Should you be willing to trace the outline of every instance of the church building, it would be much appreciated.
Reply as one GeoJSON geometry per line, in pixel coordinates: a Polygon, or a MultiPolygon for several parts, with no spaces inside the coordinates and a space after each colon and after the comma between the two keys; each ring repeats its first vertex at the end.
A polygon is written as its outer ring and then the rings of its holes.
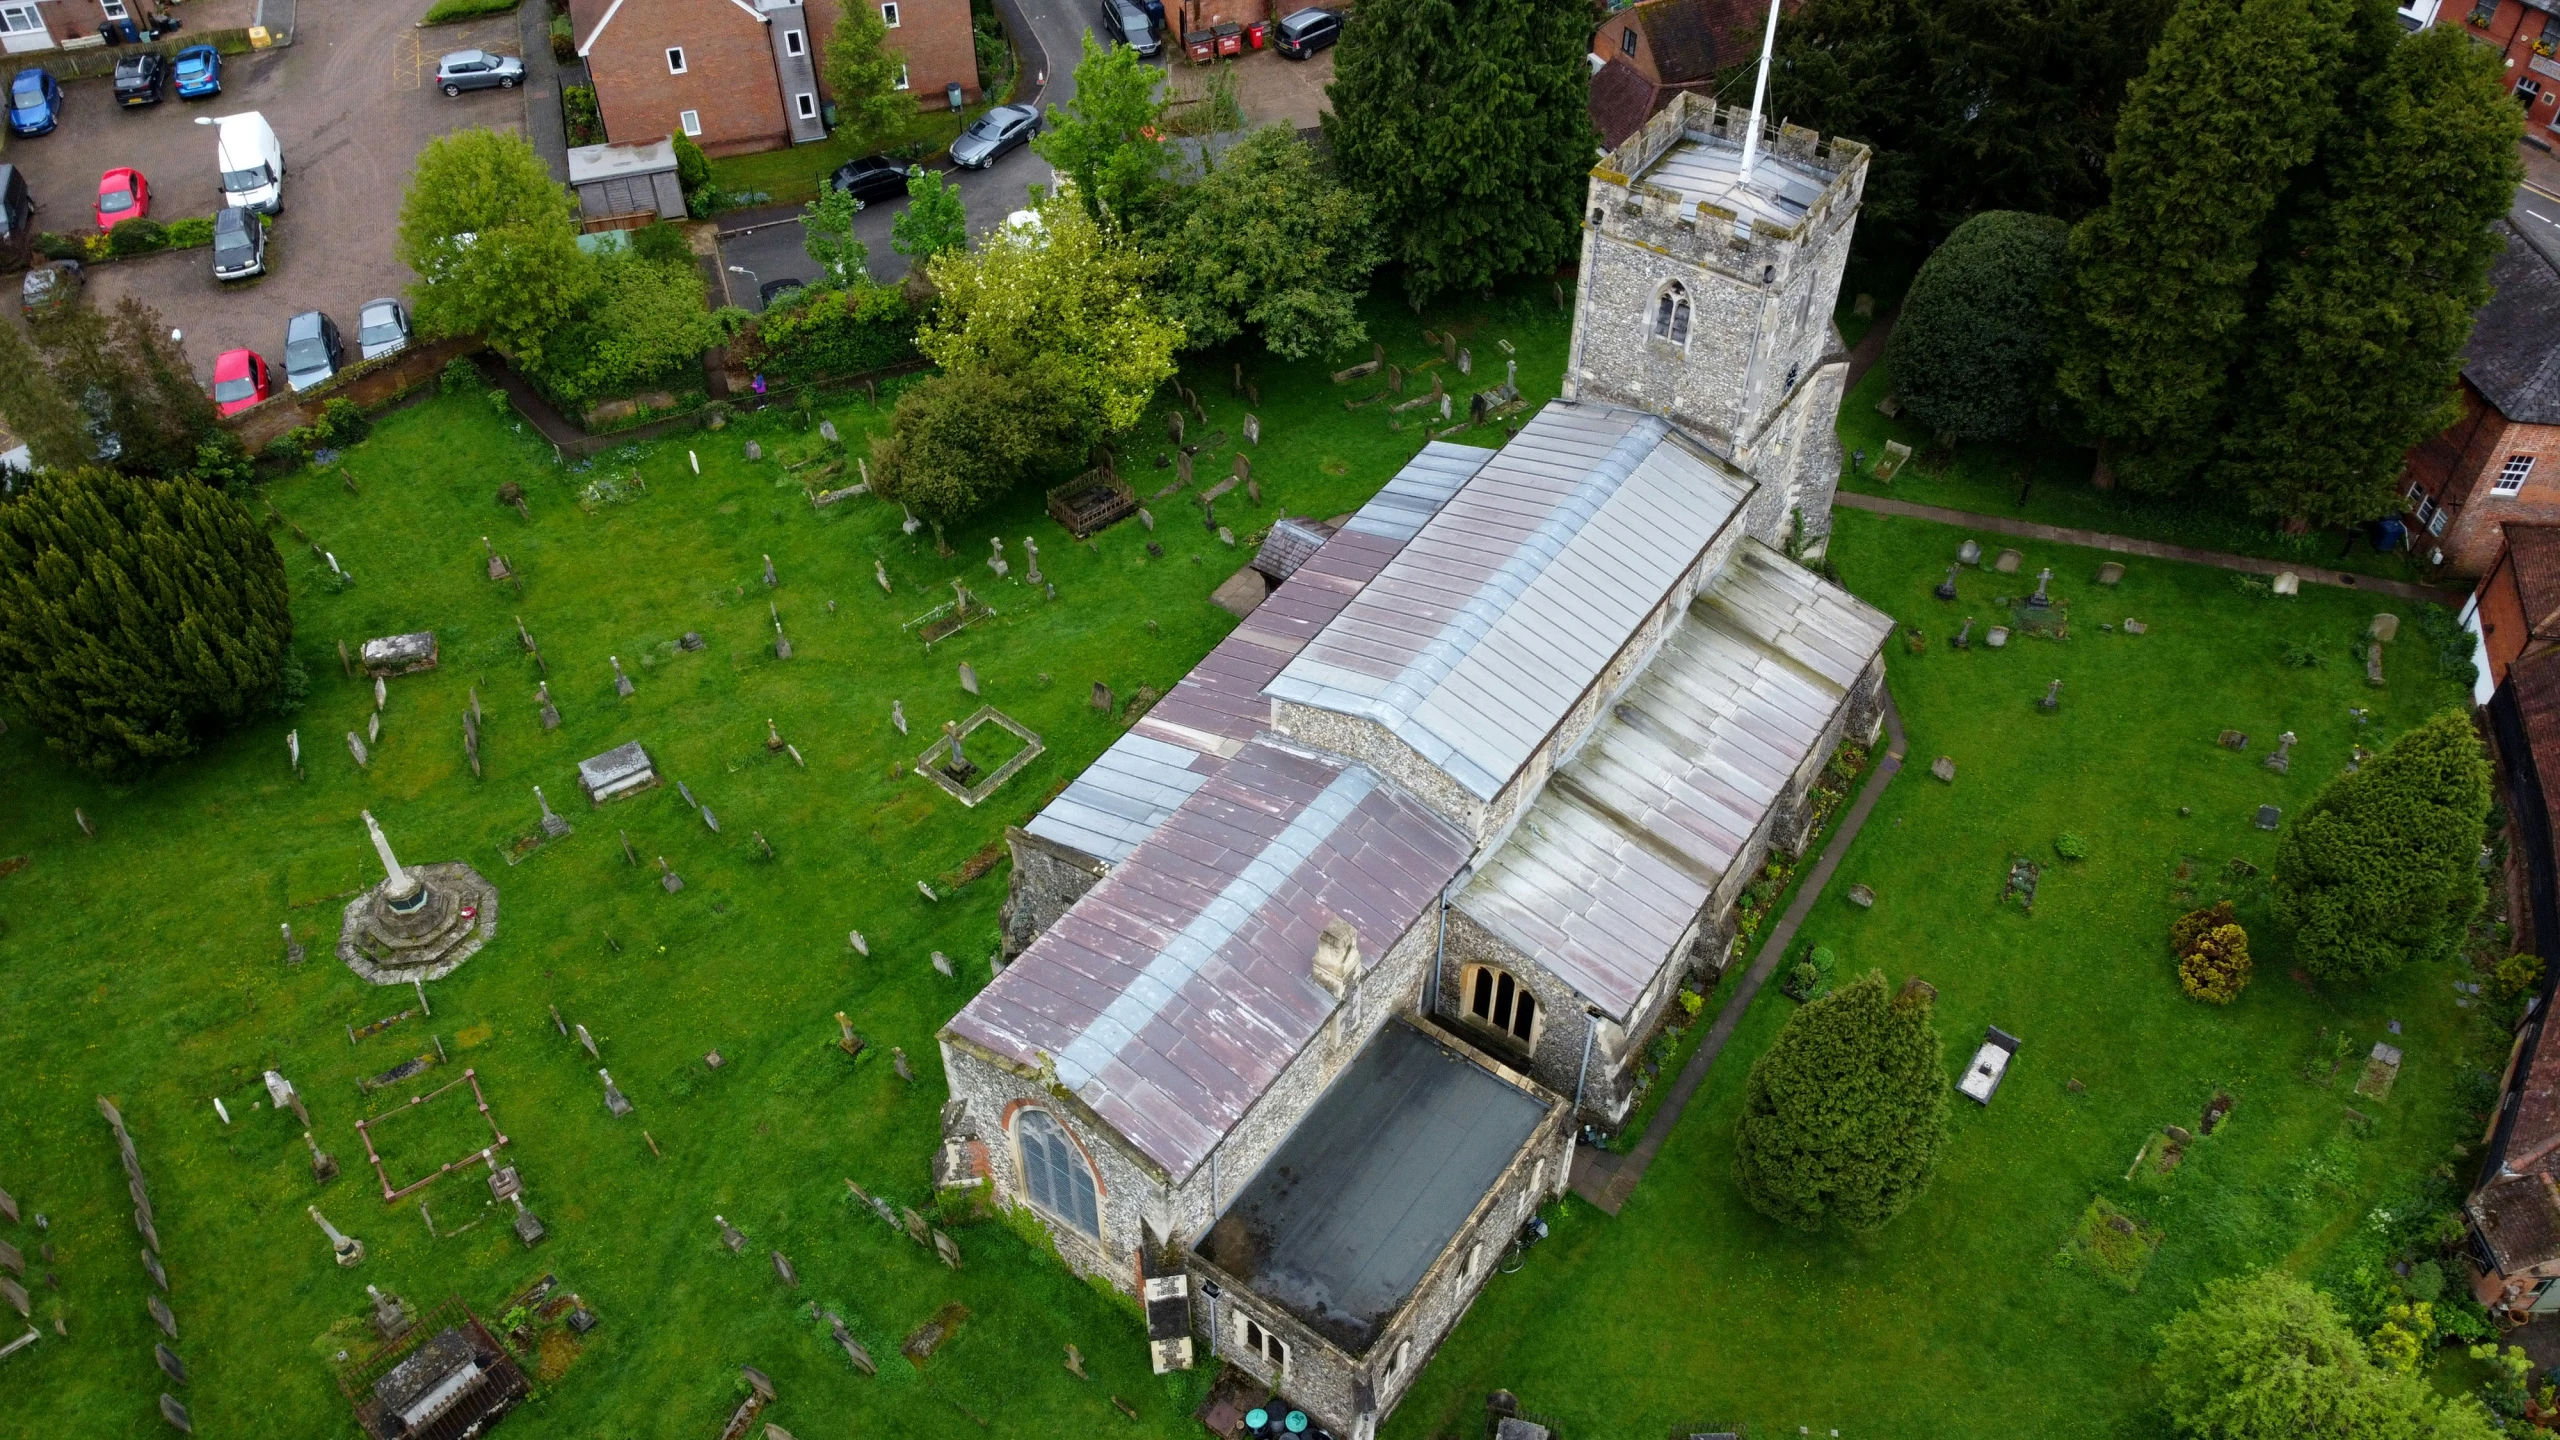
{"type": "Polygon", "coordinates": [[[1806,568],[1827,542],[1846,352],[1830,322],[1869,161],[1864,147],[1782,126],[1745,152],[1745,113],[1684,94],[1594,168],[1565,390],[1498,451],[1434,441],[1291,573],[1256,611],[1012,840],[1006,967],[942,1032],[947,1168],[983,1170],[1001,1204],[1029,1207],[1070,1265],[1143,1297],[1159,1369],[1219,1358],[1247,1368],[1338,1436],[1373,1435],[1541,1205],[1564,1189],[1579,1128],[1625,1117],[1645,1048],[1689,976],[1720,971],[1732,955],[1738,895],[1773,851],[1797,853],[1809,837],[1813,783],[1843,740],[1871,743],[1881,725],[1887,617],[1806,568]]]}

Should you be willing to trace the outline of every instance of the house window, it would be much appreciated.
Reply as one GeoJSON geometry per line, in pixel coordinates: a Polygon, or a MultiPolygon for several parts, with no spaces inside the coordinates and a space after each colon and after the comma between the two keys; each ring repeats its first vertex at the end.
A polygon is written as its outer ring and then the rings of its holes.
{"type": "Polygon", "coordinates": [[[1288,1363],[1288,1349],[1285,1343],[1250,1316],[1239,1310],[1236,1314],[1236,1331],[1238,1340],[1245,1350],[1262,1360],[1276,1372],[1285,1374],[1288,1363]]]}
{"type": "Polygon", "coordinates": [[[688,109],[680,112],[679,125],[682,132],[689,137],[697,137],[703,132],[698,111],[688,109]]]}
{"type": "Polygon", "coordinates": [[[2442,533],[2442,511],[2431,496],[2416,484],[2412,484],[2407,496],[2411,502],[2411,512],[2421,525],[2430,529],[2430,533],[2442,533]]]}
{"type": "Polygon", "coordinates": [[[1469,1012],[1474,1018],[1525,1043],[1534,1042],[1538,1009],[1535,996],[1505,971],[1489,966],[1469,966],[1462,974],[1469,1012]]]}
{"type": "Polygon", "coordinates": [[[803,92],[796,95],[797,110],[801,119],[815,119],[818,112],[814,94],[803,92]]]}
{"type": "Polygon", "coordinates": [[[0,5],[0,33],[20,33],[43,32],[46,27],[34,3],[22,4],[0,5]]]}
{"type": "Polygon", "coordinates": [[[2476,28],[2487,29],[2494,20],[2497,7],[2497,0],[2479,0],[2467,18],[2469,23],[2476,28]]]}
{"type": "Polygon", "coordinates": [[[894,89],[900,91],[907,91],[910,87],[909,74],[907,65],[900,64],[894,89]]]}
{"type": "Polygon", "coordinates": [[[881,17],[885,28],[895,29],[900,27],[899,7],[897,3],[882,3],[880,7],[881,17]]]}
{"type": "Polygon", "coordinates": [[[2448,513],[2439,508],[2427,523],[2428,533],[2432,536],[2440,536],[2444,533],[2449,517],[2448,513]]]}
{"type": "Polygon", "coordinates": [[[803,32],[795,29],[784,32],[785,53],[790,56],[801,56],[805,51],[803,32]]]}
{"type": "Polygon", "coordinates": [[[1620,40],[1620,48],[1623,55],[1632,56],[1637,53],[1639,41],[1636,29],[1632,25],[1622,29],[1620,40]]]}
{"type": "Polygon", "coordinates": [[[684,50],[680,47],[669,47],[665,53],[670,73],[679,75],[687,72],[687,65],[684,50]]]}
{"type": "Polygon", "coordinates": [[[2535,457],[2530,455],[2510,455],[2504,462],[2500,473],[2493,485],[2493,493],[2511,495],[2520,491],[2534,466],[2535,457]]]}
{"type": "Polygon", "coordinates": [[[1035,1206],[1091,1237],[1099,1237],[1096,1188],[1091,1171],[1081,1152],[1053,1117],[1039,1109],[1025,1109],[1015,1125],[1027,1190],[1035,1206]]]}
{"type": "Polygon", "coordinates": [[[101,0],[100,6],[103,17],[108,20],[122,20],[128,18],[128,10],[122,0],[101,0]]]}
{"type": "Polygon", "coordinates": [[[1688,336],[1691,313],[1690,302],[1683,285],[1674,280],[1659,294],[1652,330],[1653,337],[1684,347],[1688,336]]]}

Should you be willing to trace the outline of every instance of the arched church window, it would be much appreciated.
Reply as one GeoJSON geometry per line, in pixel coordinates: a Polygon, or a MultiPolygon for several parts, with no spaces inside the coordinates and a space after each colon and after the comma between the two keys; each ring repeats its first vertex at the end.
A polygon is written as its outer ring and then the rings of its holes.
{"type": "Polygon", "coordinates": [[[1685,345],[1688,336],[1691,314],[1690,300],[1681,282],[1673,281],[1665,287],[1658,298],[1652,331],[1654,337],[1676,345],[1685,345]]]}
{"type": "Polygon", "coordinates": [[[1033,1203],[1048,1214],[1090,1236],[1099,1238],[1097,1189],[1092,1172],[1083,1155],[1052,1115],[1042,1110],[1028,1109],[1021,1112],[1014,1125],[1021,1156],[1026,1188],[1033,1203]]]}
{"type": "Polygon", "coordinates": [[[1507,972],[1492,966],[1477,965],[1467,967],[1462,977],[1468,1013],[1476,1019],[1526,1044],[1534,1043],[1538,1014],[1536,997],[1507,972]]]}

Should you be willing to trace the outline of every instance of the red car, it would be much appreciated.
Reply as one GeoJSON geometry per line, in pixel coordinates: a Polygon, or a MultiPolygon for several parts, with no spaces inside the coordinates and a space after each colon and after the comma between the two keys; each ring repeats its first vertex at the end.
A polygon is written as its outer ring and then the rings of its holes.
{"type": "Polygon", "coordinates": [[[220,415],[227,417],[255,406],[271,396],[271,385],[268,367],[261,356],[249,349],[235,349],[219,354],[214,366],[212,396],[220,415]]]}
{"type": "Polygon", "coordinates": [[[148,216],[150,201],[149,184],[141,172],[129,167],[119,167],[105,172],[100,181],[95,209],[97,224],[103,232],[126,219],[148,216]]]}

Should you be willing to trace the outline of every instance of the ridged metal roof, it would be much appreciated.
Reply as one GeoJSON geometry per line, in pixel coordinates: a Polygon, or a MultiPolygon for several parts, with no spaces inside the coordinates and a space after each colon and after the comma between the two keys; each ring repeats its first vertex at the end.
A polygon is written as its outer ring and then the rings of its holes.
{"type": "Polygon", "coordinates": [[[1268,724],[1269,706],[1262,687],[1386,565],[1432,515],[1494,455],[1491,450],[1436,441],[1428,445],[1183,680],[1025,827],[1031,834],[1115,865],[1123,860],[1228,758],[1268,724]]]}
{"type": "Polygon", "coordinates": [[[1311,976],[1317,936],[1333,916],[1353,926],[1369,966],[1427,912],[1467,857],[1467,838],[1365,766],[1296,751],[1262,738],[1246,744],[961,1011],[946,1032],[1023,1065],[1054,1065],[1055,1075],[1105,1123],[1178,1180],[1190,1174],[1314,1035],[1338,1003],[1311,976]]]}
{"type": "Polygon", "coordinates": [[[1557,402],[1542,409],[1269,684],[1266,695],[1376,721],[1479,798],[1490,799],[1517,772],[1716,535],[1736,517],[1753,484],[1683,441],[1664,420],[1635,410],[1557,402]]]}
{"type": "Polygon", "coordinates": [[[1622,1022],[1814,748],[1851,685],[1892,632],[1892,619],[1752,539],[1744,539],[1712,586],[1694,602],[1645,671],[1570,761],[1553,775],[1510,837],[1452,902],[1622,1022]]]}

